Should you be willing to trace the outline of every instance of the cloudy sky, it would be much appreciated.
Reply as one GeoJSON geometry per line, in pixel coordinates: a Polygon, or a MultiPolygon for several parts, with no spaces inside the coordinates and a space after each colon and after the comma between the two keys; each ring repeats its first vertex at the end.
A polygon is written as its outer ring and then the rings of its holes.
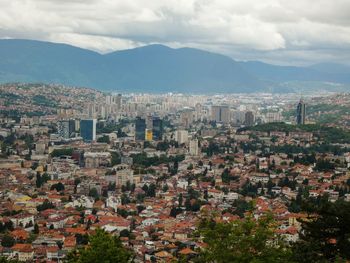
{"type": "Polygon", "coordinates": [[[277,64],[309,64],[321,62],[331,62],[350,63],[350,0],[147,0],[0,0],[0,38],[21,38],[66,43],[104,53],[116,50],[125,49],[155,43],[159,43],[175,47],[194,47],[226,54],[238,60],[260,60],[277,64]]]}

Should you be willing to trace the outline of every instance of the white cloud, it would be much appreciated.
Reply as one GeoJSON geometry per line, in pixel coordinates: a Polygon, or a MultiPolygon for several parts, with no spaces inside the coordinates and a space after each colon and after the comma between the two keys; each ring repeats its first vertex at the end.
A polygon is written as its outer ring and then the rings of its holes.
{"type": "Polygon", "coordinates": [[[350,0],[292,0],[265,0],[261,1],[251,0],[154,0],[150,1],[136,0],[0,0],[0,37],[25,38],[62,42],[98,51],[103,53],[118,49],[130,48],[151,43],[176,43],[176,46],[185,46],[200,47],[213,51],[223,52],[239,59],[261,59],[268,61],[303,63],[318,62],[320,58],[336,61],[344,60],[344,53],[350,51],[350,0]]]}

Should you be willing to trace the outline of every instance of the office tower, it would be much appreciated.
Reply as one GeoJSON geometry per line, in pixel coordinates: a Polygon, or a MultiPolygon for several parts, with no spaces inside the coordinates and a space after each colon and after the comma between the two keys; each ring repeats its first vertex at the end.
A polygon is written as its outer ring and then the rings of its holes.
{"type": "Polygon", "coordinates": [[[70,119],[69,122],[69,136],[70,138],[75,137],[76,127],[76,121],[74,119],[70,119]]]}
{"type": "Polygon", "coordinates": [[[239,111],[235,111],[231,112],[231,117],[233,124],[237,125],[241,125],[244,124],[245,120],[245,112],[239,111]]]}
{"type": "Polygon", "coordinates": [[[146,123],[145,119],[142,119],[139,117],[136,118],[135,127],[135,140],[141,140],[141,141],[145,140],[145,137],[146,123]]]}
{"type": "Polygon", "coordinates": [[[97,105],[96,105],[92,103],[90,103],[90,105],[89,103],[85,109],[87,112],[89,118],[96,118],[98,114],[98,109],[97,105]]]}
{"type": "Polygon", "coordinates": [[[115,102],[117,106],[117,109],[120,110],[122,106],[122,95],[120,94],[118,94],[115,99],[115,102]]]}
{"type": "Polygon", "coordinates": [[[306,106],[302,99],[301,98],[297,106],[297,114],[296,121],[298,125],[302,125],[305,124],[306,110],[306,106]]]}
{"type": "Polygon", "coordinates": [[[189,154],[191,155],[195,155],[193,156],[199,155],[198,139],[192,139],[191,141],[190,139],[189,148],[189,154]]]}
{"type": "Polygon", "coordinates": [[[282,116],[280,112],[267,112],[265,117],[265,121],[266,123],[281,122],[282,120],[282,116]]]}
{"type": "Polygon", "coordinates": [[[248,110],[245,114],[245,125],[248,126],[253,126],[254,124],[254,117],[253,112],[249,111],[248,110]]]}
{"type": "Polygon", "coordinates": [[[96,126],[97,120],[95,119],[86,119],[80,121],[80,134],[83,139],[83,141],[87,142],[91,142],[96,140],[96,126]]]}
{"type": "Polygon", "coordinates": [[[214,104],[211,108],[211,119],[217,122],[226,123],[228,123],[230,118],[230,114],[229,107],[224,105],[220,106],[214,106],[214,104]]]}
{"type": "Polygon", "coordinates": [[[153,130],[152,128],[153,134],[153,140],[162,140],[163,134],[163,122],[160,118],[156,117],[154,118],[153,119],[153,130]]]}
{"type": "Polygon", "coordinates": [[[152,141],[153,139],[153,133],[152,129],[146,129],[145,138],[146,141],[152,141]]]}
{"type": "Polygon", "coordinates": [[[122,95],[120,94],[116,95],[107,95],[105,100],[107,105],[113,105],[117,106],[118,111],[121,107],[122,103],[122,95]]]}
{"type": "Polygon", "coordinates": [[[71,119],[72,120],[62,120],[58,121],[57,127],[58,129],[58,133],[61,138],[68,139],[74,137],[75,137],[75,130],[76,132],[75,125],[75,120],[71,119]]]}
{"type": "Polygon", "coordinates": [[[69,133],[69,121],[67,120],[60,120],[59,122],[58,120],[57,130],[58,128],[58,133],[61,138],[68,139],[70,134],[69,133]]]}
{"type": "Polygon", "coordinates": [[[153,117],[151,115],[147,115],[145,118],[146,124],[146,129],[151,129],[152,131],[153,125],[153,117]]]}
{"type": "Polygon", "coordinates": [[[198,102],[195,106],[195,121],[201,120],[203,116],[202,115],[203,108],[201,104],[199,103],[198,102]]]}
{"type": "Polygon", "coordinates": [[[186,109],[181,112],[180,113],[180,122],[183,127],[188,128],[189,128],[192,123],[193,123],[195,115],[195,111],[194,111],[191,109],[186,109]]]}
{"type": "Polygon", "coordinates": [[[178,144],[183,144],[188,142],[188,131],[184,130],[178,130],[176,131],[175,132],[175,138],[174,138],[176,142],[180,143],[178,144]]]}

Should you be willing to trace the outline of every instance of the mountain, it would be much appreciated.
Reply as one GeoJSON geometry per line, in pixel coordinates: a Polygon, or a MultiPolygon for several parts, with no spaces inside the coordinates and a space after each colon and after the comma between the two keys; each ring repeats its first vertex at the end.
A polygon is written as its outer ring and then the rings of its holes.
{"type": "Polygon", "coordinates": [[[53,43],[29,40],[0,40],[0,82],[36,82],[59,83],[75,86],[85,86],[110,91],[115,90],[127,92],[179,92],[208,93],[273,91],[284,92],[294,90],[284,83],[297,81],[306,82],[332,82],[344,84],[350,84],[350,68],[342,65],[336,65],[320,64],[309,67],[288,67],[272,65],[256,61],[244,62],[236,61],[226,56],[191,48],[184,48],[174,49],[161,45],[151,45],[128,50],[117,51],[103,55],[92,51],[64,44],[53,43]]]}
{"type": "Polygon", "coordinates": [[[332,63],[325,63],[317,64],[307,67],[284,66],[280,66],[272,65],[257,61],[249,61],[247,62],[241,62],[240,64],[244,69],[258,77],[260,79],[265,80],[269,80],[278,82],[297,81],[319,81],[341,83],[350,83],[350,67],[344,65],[332,63]]]}

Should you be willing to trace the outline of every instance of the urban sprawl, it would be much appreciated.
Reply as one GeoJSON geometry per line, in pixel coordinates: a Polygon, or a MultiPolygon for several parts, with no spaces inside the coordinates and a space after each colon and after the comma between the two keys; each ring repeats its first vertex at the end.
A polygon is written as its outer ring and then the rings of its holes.
{"type": "Polygon", "coordinates": [[[76,248],[88,246],[88,237],[101,228],[110,235],[119,237],[123,246],[132,252],[132,262],[170,262],[195,260],[208,245],[199,232],[200,222],[209,217],[216,222],[227,223],[250,218],[256,220],[270,214],[274,223],[273,233],[289,245],[299,241],[303,220],[309,216],[301,204],[306,200],[320,200],[325,197],[332,204],[339,200],[350,201],[350,134],[349,129],[350,95],[330,93],[312,95],[288,94],[234,94],[212,95],[162,94],[123,94],[105,93],[91,89],[39,84],[7,84],[0,86],[0,155],[0,234],[1,238],[0,255],[5,258],[33,262],[61,262],[76,248]]]}

